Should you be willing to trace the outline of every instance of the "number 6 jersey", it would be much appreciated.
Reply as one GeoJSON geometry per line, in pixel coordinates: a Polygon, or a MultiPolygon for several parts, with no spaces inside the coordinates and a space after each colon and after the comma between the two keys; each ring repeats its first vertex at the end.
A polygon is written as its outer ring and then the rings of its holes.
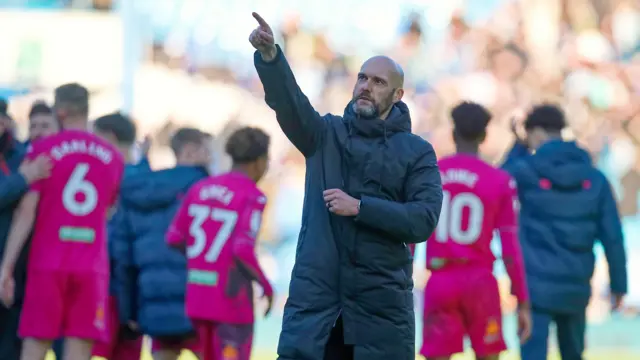
{"type": "Polygon", "coordinates": [[[167,233],[167,242],[173,246],[186,244],[188,279],[186,298],[186,311],[189,318],[231,324],[251,324],[254,318],[252,281],[257,281],[262,287],[266,295],[272,295],[272,288],[261,269],[255,254],[255,243],[260,226],[263,211],[266,204],[266,198],[256,186],[255,182],[241,172],[231,172],[219,176],[207,178],[195,184],[187,194],[167,233]]]}
{"type": "Polygon", "coordinates": [[[109,274],[106,238],[106,227],[107,215],[117,196],[124,168],[124,159],[116,148],[102,139],[86,131],[76,130],[66,130],[36,142],[28,149],[27,160],[32,160],[41,155],[49,156],[53,165],[50,177],[31,184],[30,191],[38,192],[40,197],[29,256],[29,268],[70,272],[109,274]]]}
{"type": "Polygon", "coordinates": [[[512,281],[512,291],[519,301],[525,301],[528,297],[524,273],[524,267],[518,237],[517,216],[518,212],[517,191],[515,181],[504,171],[488,164],[475,156],[466,154],[458,154],[441,159],[438,163],[443,183],[443,200],[441,213],[437,227],[427,243],[427,267],[431,270],[435,271],[452,264],[466,264],[492,268],[495,259],[490,246],[495,230],[499,231],[502,247],[502,255],[506,269],[512,281]]]}

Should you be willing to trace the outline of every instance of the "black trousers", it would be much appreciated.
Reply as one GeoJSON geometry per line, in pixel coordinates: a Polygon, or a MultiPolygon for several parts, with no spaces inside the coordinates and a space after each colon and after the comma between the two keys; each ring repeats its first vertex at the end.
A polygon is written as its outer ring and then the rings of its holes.
{"type": "Polygon", "coordinates": [[[342,317],[339,317],[335,325],[332,330],[328,341],[325,347],[325,351],[324,360],[354,360],[354,345],[348,345],[344,344],[344,331],[342,317]]]}
{"type": "Polygon", "coordinates": [[[22,342],[18,335],[18,329],[21,307],[19,306],[14,306],[8,309],[0,304],[0,359],[5,360],[19,360],[21,354],[22,342]]]}

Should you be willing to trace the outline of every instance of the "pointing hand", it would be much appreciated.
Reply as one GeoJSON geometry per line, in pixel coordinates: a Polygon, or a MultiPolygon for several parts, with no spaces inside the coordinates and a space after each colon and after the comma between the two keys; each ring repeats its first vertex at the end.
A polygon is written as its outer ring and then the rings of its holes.
{"type": "Polygon", "coordinates": [[[257,13],[253,12],[252,14],[258,23],[258,27],[253,30],[249,38],[249,41],[255,49],[259,51],[263,60],[268,62],[273,60],[277,55],[277,50],[272,29],[266,21],[257,13]]]}

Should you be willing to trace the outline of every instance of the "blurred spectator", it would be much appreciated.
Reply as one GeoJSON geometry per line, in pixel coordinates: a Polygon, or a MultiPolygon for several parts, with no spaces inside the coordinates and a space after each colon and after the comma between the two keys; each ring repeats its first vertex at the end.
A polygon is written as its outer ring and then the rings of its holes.
{"type": "MultiPolygon", "coordinates": [[[[5,245],[12,220],[14,210],[17,206],[22,196],[28,189],[30,183],[49,175],[50,165],[47,159],[39,158],[30,163],[21,164],[25,154],[24,147],[14,137],[12,133],[12,122],[7,113],[7,104],[4,99],[0,99],[0,258],[4,253],[5,245]]],[[[15,266],[15,281],[16,285],[14,303],[10,309],[0,303],[0,353],[4,359],[19,359],[20,355],[22,342],[17,333],[20,310],[21,310],[25,284],[27,247],[25,246],[15,266]]]]}
{"type": "Polygon", "coordinates": [[[60,129],[60,125],[56,119],[51,108],[44,102],[35,102],[32,107],[29,113],[29,138],[27,142],[28,143],[38,140],[40,138],[48,136],[58,132],[60,129]]]}

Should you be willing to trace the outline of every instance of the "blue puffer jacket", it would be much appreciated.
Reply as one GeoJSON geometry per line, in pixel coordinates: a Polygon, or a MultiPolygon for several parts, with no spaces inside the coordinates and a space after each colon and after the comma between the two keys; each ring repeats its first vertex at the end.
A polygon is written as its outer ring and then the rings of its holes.
{"type": "Polygon", "coordinates": [[[602,243],[609,266],[611,292],[624,294],[627,290],[626,258],[621,225],[614,197],[610,185],[604,175],[592,165],[589,155],[574,142],[553,140],[540,147],[534,155],[529,155],[524,146],[517,144],[510,153],[504,167],[516,179],[521,207],[520,219],[521,227],[520,235],[532,305],[536,308],[564,313],[584,312],[591,294],[590,280],[594,272],[595,258],[593,249],[597,239],[602,243]]]}
{"type": "Polygon", "coordinates": [[[113,277],[117,291],[120,319],[122,323],[133,321],[137,322],[142,332],[153,337],[180,337],[192,332],[191,322],[186,317],[184,307],[184,297],[186,285],[186,261],[183,255],[167,246],[165,242],[165,233],[177,210],[182,197],[194,183],[208,176],[204,168],[196,167],[179,166],[175,168],[152,172],[144,172],[125,178],[121,187],[120,207],[114,216],[111,237],[113,245],[113,254],[116,260],[113,277]]]}
{"type": "MultiPolygon", "coordinates": [[[[114,231],[114,227],[119,226],[118,214],[116,213],[109,221],[107,225],[108,233],[109,234],[108,249],[110,257],[110,273],[114,274],[116,260],[114,254],[114,243],[110,235],[114,231]]],[[[137,164],[127,164],[124,170],[123,179],[126,179],[132,176],[143,172],[147,172],[151,171],[150,165],[148,160],[144,159],[137,164]]],[[[116,283],[112,280],[110,283],[110,295],[117,295],[117,290],[116,283]]]]}

